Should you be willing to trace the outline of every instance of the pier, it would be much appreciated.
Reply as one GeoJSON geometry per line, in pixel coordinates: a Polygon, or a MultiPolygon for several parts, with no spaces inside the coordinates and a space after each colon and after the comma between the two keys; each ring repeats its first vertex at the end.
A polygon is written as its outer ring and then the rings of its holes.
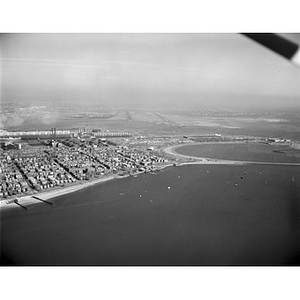
{"type": "Polygon", "coordinates": [[[26,209],[27,211],[27,207],[20,204],[17,199],[13,201],[14,203],[18,205],[22,208],[26,209]]]}
{"type": "Polygon", "coordinates": [[[55,205],[51,202],[46,200],[44,200],[36,196],[32,196],[32,198],[33,198],[40,201],[44,202],[50,205],[55,205]]]}

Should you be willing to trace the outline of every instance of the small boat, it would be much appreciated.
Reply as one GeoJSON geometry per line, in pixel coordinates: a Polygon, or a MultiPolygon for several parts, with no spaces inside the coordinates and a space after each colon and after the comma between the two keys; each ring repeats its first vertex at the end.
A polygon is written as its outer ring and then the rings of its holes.
{"type": "Polygon", "coordinates": [[[292,179],[293,183],[295,181],[295,177],[293,175],[292,179]]]}

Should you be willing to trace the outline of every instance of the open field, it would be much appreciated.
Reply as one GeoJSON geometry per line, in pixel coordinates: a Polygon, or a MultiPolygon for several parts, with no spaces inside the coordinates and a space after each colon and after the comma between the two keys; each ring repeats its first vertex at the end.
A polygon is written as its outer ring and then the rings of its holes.
{"type": "Polygon", "coordinates": [[[35,113],[26,115],[20,115],[17,122],[6,128],[6,130],[48,130],[52,127],[63,129],[67,129],[77,127],[87,127],[104,130],[117,131],[126,131],[138,135],[191,135],[212,134],[216,133],[230,135],[243,135],[285,138],[300,141],[300,117],[277,114],[263,117],[262,115],[254,116],[250,114],[249,116],[229,114],[228,116],[220,115],[200,115],[188,109],[184,114],[176,110],[171,112],[158,110],[140,109],[141,110],[127,109],[119,109],[115,108],[110,110],[82,108],[74,108],[70,107],[70,111],[51,111],[47,113],[47,118],[40,117],[42,114],[35,113]],[[108,118],[102,117],[112,115],[108,118]]]}

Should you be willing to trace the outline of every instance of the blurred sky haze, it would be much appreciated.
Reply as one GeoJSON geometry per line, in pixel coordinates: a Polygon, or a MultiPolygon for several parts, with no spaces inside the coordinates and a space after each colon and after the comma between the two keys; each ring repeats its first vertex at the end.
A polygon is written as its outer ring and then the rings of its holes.
{"type": "MultiPolygon", "coordinates": [[[[239,34],[161,34],[58,34],[0,34],[1,76],[1,103],[34,99],[42,104],[46,100],[58,105],[66,102],[123,105],[132,104],[138,107],[159,105],[174,106],[208,106],[231,108],[237,106],[254,108],[273,107],[286,108],[293,107],[300,108],[300,69],[281,57],[239,34]]],[[[300,34],[281,34],[284,36],[300,44],[300,34]]]]}

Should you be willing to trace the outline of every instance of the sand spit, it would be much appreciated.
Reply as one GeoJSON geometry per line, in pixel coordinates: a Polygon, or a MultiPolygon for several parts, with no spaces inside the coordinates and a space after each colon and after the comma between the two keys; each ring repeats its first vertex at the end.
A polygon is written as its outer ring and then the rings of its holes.
{"type": "MultiPolygon", "coordinates": [[[[242,165],[247,163],[248,162],[240,161],[226,160],[220,159],[216,159],[201,157],[190,156],[177,153],[176,149],[183,146],[193,145],[197,145],[199,143],[191,143],[193,144],[176,145],[170,146],[163,149],[164,152],[179,159],[189,159],[193,161],[179,163],[182,165],[199,164],[223,164],[238,165],[242,165]]],[[[201,144],[200,142],[199,145],[201,144]]]]}
{"type": "MultiPolygon", "coordinates": [[[[176,149],[183,146],[200,145],[203,143],[195,143],[187,144],[189,143],[182,145],[184,144],[170,146],[163,149],[162,150],[167,154],[179,159],[189,159],[193,161],[179,163],[182,165],[197,164],[218,164],[239,165],[253,164],[260,165],[275,165],[296,166],[300,166],[300,163],[291,163],[269,162],[247,161],[230,160],[218,159],[190,156],[177,153],[176,149]]],[[[219,142],[212,142],[209,144],[219,144],[219,142]]]]}

